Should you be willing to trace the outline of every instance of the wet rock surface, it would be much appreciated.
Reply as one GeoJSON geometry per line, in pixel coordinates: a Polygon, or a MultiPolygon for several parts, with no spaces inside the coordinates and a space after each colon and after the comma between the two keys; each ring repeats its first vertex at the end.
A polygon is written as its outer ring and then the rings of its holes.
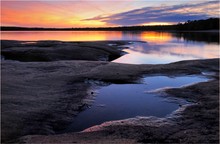
{"type": "MultiPolygon", "coordinates": [[[[65,42],[52,42],[44,41],[37,43],[25,43],[14,41],[3,41],[2,54],[8,59],[12,59],[4,55],[3,51],[7,51],[16,55],[16,61],[8,60],[1,61],[1,106],[1,127],[2,142],[48,143],[125,143],[164,143],[168,142],[181,143],[218,143],[219,129],[219,59],[183,61],[169,64],[159,65],[139,65],[121,64],[109,62],[95,61],[89,61],[80,55],[80,60],[72,59],[70,60],[65,58],[56,60],[52,58],[46,62],[32,62],[31,57],[27,58],[28,62],[23,62],[19,58],[18,51],[22,51],[26,48],[30,48],[43,46],[42,51],[48,52],[44,46],[53,47],[72,44],[77,45],[77,43],[65,42]],[[112,83],[134,83],[141,75],[160,75],[173,76],[195,74],[200,74],[207,71],[215,74],[210,76],[213,80],[186,87],[169,89],[165,91],[170,97],[179,97],[191,100],[196,103],[189,106],[183,106],[175,113],[170,117],[166,118],[148,117],[140,117],[129,119],[104,123],[104,124],[87,129],[81,133],[56,134],[56,132],[65,128],[74,118],[77,114],[91,104],[92,91],[90,91],[91,84],[84,82],[90,80],[99,80],[112,83]],[[15,51],[20,48],[22,50],[15,51]]],[[[100,45],[104,45],[105,49],[107,44],[115,42],[80,42],[80,47],[84,45],[89,46],[95,43],[101,47],[100,45]]],[[[120,52],[117,48],[112,48],[112,52],[108,52],[117,57],[120,52]],[[113,53],[117,50],[117,54],[113,53]]],[[[97,52],[96,49],[102,54],[106,54],[107,50],[103,50],[96,47],[92,51],[97,52]]],[[[123,45],[124,42],[117,41],[116,44],[123,45]]],[[[32,54],[31,49],[30,54],[31,56],[35,51],[32,54]]],[[[97,55],[92,55],[97,58],[97,55]]]]}

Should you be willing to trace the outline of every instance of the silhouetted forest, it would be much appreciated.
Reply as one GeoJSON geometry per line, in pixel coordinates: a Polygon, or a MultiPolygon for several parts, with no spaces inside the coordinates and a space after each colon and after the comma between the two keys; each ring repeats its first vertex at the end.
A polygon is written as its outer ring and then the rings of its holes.
{"type": "Polygon", "coordinates": [[[1,27],[1,31],[132,31],[141,30],[148,31],[155,30],[168,31],[166,30],[173,31],[188,31],[207,30],[219,30],[219,18],[208,18],[210,19],[202,20],[198,20],[188,21],[184,23],[179,23],[175,25],[164,25],[146,26],[131,26],[113,27],[107,27],[99,28],[101,27],[95,28],[97,27],[93,28],[39,28],[33,27],[35,28],[21,27],[13,27],[3,26],[1,27]]]}
{"type": "Polygon", "coordinates": [[[179,30],[219,30],[219,18],[209,18],[211,19],[202,20],[198,20],[190,21],[190,20],[184,23],[185,24],[180,23],[176,25],[176,29],[179,30]]]}

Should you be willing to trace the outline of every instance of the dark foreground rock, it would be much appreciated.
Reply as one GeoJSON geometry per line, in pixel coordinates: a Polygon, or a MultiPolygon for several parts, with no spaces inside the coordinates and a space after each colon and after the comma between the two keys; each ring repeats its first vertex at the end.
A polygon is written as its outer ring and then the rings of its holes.
{"type": "Polygon", "coordinates": [[[209,59],[207,60],[201,60],[183,61],[169,64],[159,65],[137,65],[121,64],[109,62],[76,60],[68,61],[34,62],[23,62],[7,60],[1,62],[1,134],[2,142],[48,143],[144,143],[164,143],[168,142],[179,143],[218,143],[219,139],[219,88],[219,59],[209,59]],[[170,117],[165,118],[149,117],[140,117],[118,121],[108,122],[98,126],[95,126],[79,133],[55,134],[66,127],[74,118],[77,114],[91,104],[91,97],[93,97],[91,90],[91,84],[84,82],[88,80],[97,80],[114,83],[135,83],[141,75],[163,75],[172,76],[196,74],[200,74],[203,72],[214,72],[215,74],[211,76],[213,80],[182,88],[168,89],[165,91],[169,96],[185,98],[195,102],[188,106],[183,106],[170,117]]]}
{"type": "Polygon", "coordinates": [[[51,41],[37,41],[33,42],[29,41],[18,41],[2,40],[1,43],[2,43],[1,48],[2,48],[1,53],[1,55],[3,55],[5,59],[16,60],[26,62],[40,61],[45,62],[51,61],[68,60],[79,60],[100,61],[111,61],[121,56],[121,51],[120,49],[116,49],[117,46],[128,44],[128,41],[114,41],[86,42],[73,42],[51,41]],[[114,46],[110,45],[113,44],[114,46]]]}

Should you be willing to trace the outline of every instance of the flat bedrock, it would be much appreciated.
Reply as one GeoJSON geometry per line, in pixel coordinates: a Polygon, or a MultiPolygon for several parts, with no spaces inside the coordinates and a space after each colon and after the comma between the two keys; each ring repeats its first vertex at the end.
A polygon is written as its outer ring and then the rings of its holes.
{"type": "MultiPolygon", "coordinates": [[[[9,60],[5,60],[1,61],[1,127],[2,142],[8,142],[47,143],[51,142],[58,143],[129,143],[164,143],[169,142],[180,143],[218,143],[219,137],[219,59],[193,60],[183,61],[167,64],[150,65],[146,64],[141,65],[121,64],[109,62],[97,61],[90,61],[84,60],[82,56],[80,60],[63,60],[43,62],[25,62],[9,60]],[[56,132],[65,128],[74,118],[77,114],[91,104],[91,84],[84,82],[87,80],[98,80],[113,83],[137,83],[139,78],[142,76],[158,75],[175,76],[196,74],[200,74],[203,72],[214,72],[215,74],[211,76],[212,80],[181,88],[170,89],[166,90],[167,96],[175,97],[179,97],[191,100],[196,103],[189,106],[183,106],[175,113],[170,117],[166,118],[148,117],[141,117],[111,122],[107,122],[101,125],[90,128],[80,133],[56,134],[56,132]]],[[[9,49],[20,44],[16,44],[12,46],[5,46],[3,50],[9,49]]],[[[90,46],[90,41],[85,43],[90,46]]]]}

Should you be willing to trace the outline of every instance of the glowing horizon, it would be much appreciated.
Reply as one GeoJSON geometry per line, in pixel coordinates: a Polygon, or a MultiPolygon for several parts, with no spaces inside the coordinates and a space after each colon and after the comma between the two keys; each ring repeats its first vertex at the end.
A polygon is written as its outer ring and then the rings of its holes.
{"type": "Polygon", "coordinates": [[[130,0],[114,1],[91,1],[85,0],[83,1],[1,1],[1,25],[4,26],[32,27],[41,27],[48,28],[52,27],[57,28],[67,28],[72,27],[76,28],[89,27],[114,27],[121,26],[144,25],[167,25],[174,24],[180,22],[184,22],[187,20],[202,19],[212,17],[218,17],[219,9],[219,1],[212,1],[204,0],[197,2],[192,2],[188,0],[182,2],[178,2],[178,1],[166,3],[166,1],[151,1],[149,2],[145,1],[141,1],[135,2],[130,0]]]}

